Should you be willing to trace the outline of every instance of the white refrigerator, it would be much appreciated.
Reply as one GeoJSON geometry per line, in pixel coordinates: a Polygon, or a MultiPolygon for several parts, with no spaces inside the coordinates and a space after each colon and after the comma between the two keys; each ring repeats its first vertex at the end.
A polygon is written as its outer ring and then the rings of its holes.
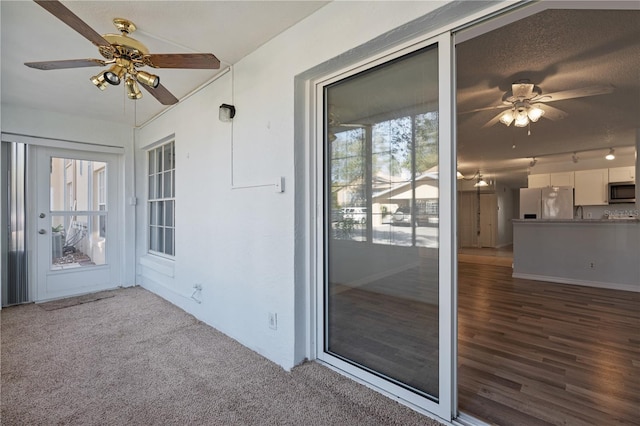
{"type": "Polygon", "coordinates": [[[520,188],[520,219],[574,219],[574,207],[573,188],[569,187],[548,187],[544,188],[520,188]]]}

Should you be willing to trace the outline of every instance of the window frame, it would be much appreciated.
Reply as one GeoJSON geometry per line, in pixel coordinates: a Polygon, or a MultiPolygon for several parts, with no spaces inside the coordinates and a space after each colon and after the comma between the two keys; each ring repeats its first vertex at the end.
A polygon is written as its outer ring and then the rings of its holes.
{"type": "Polygon", "coordinates": [[[169,259],[175,258],[175,179],[176,164],[175,159],[175,139],[173,138],[146,150],[147,174],[147,205],[146,226],[147,236],[146,241],[148,254],[169,259]],[[171,236],[171,248],[167,251],[166,238],[168,230],[171,236]],[[155,211],[163,214],[156,216],[155,222],[152,217],[155,211]],[[164,159],[167,153],[172,156],[169,160],[164,159]],[[168,217],[166,206],[171,205],[168,217]],[[162,237],[160,238],[157,230],[161,230],[162,237]],[[155,233],[157,239],[152,241],[155,233]],[[167,181],[169,186],[164,186],[167,181]]]}

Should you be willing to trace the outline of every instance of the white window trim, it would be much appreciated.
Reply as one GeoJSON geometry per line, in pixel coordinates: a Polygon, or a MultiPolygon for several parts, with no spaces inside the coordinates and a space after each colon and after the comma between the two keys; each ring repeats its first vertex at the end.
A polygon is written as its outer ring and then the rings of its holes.
{"type": "MultiPolygon", "coordinates": [[[[149,153],[153,151],[161,148],[169,144],[173,144],[173,149],[174,157],[175,159],[175,151],[176,147],[174,135],[170,135],[146,147],[146,164],[145,169],[146,185],[145,183],[146,191],[145,233],[146,249],[147,255],[172,261],[175,259],[176,255],[176,239],[175,206],[175,186],[173,189],[173,197],[162,197],[151,199],[149,197],[149,180],[150,172],[149,153]],[[153,250],[150,247],[150,231],[151,227],[150,218],[150,206],[151,202],[167,201],[168,200],[174,202],[174,217],[172,229],[174,229],[173,244],[173,254],[169,254],[153,250]]],[[[172,168],[175,177],[176,165],[174,159],[173,170],[172,168]]],[[[161,173],[165,173],[164,169],[161,173]]]]}

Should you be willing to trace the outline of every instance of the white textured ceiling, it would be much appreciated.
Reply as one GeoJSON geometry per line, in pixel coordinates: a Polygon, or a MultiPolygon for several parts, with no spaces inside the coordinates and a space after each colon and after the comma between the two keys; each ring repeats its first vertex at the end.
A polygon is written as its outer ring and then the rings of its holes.
{"type": "Polygon", "coordinates": [[[457,66],[458,157],[459,168],[466,176],[480,169],[484,175],[505,176],[508,181],[517,177],[526,184],[527,167],[533,156],[537,157],[539,164],[551,161],[570,162],[574,150],[582,160],[604,156],[610,145],[626,155],[633,155],[636,129],[640,127],[640,12],[638,4],[629,4],[637,10],[547,10],[461,43],[456,46],[457,66]],[[527,135],[527,128],[506,127],[500,122],[488,128],[481,127],[502,110],[490,110],[472,113],[463,112],[500,104],[503,94],[510,89],[511,82],[526,78],[539,86],[544,94],[599,85],[613,85],[614,91],[609,94],[556,101],[548,104],[567,113],[567,117],[557,122],[544,118],[530,125],[531,135],[527,135]]]}
{"type": "MultiPolygon", "coordinates": [[[[118,33],[112,23],[114,17],[126,18],[136,23],[137,29],[131,36],[146,45],[152,53],[213,53],[222,62],[220,70],[152,69],[160,77],[162,85],[180,99],[269,40],[325,5],[327,1],[62,1],[64,5],[100,34],[118,33]]],[[[123,85],[108,88],[102,93],[88,80],[102,68],[86,68],[43,71],[23,66],[25,62],[71,59],[102,58],[93,44],[35,3],[29,0],[15,1],[1,0],[1,104],[24,106],[37,109],[62,111],[75,115],[133,124],[133,101],[126,99],[123,85]]],[[[143,99],[136,101],[136,124],[142,123],[165,108],[144,90],[143,99]]]]}

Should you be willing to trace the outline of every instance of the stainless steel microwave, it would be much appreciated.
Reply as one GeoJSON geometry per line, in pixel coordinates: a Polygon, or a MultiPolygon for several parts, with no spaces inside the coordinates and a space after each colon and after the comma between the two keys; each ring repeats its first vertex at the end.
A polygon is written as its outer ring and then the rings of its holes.
{"type": "Polygon", "coordinates": [[[634,182],[616,182],[614,183],[609,183],[608,188],[609,202],[610,204],[619,203],[636,203],[636,187],[634,182]]]}

